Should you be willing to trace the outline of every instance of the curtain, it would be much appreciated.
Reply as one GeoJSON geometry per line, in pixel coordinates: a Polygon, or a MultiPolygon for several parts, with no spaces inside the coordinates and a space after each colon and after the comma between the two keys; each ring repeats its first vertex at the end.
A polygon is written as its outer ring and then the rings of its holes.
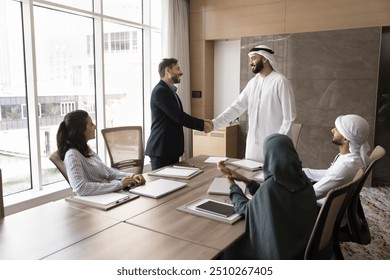
{"type": "MultiPolygon", "coordinates": [[[[175,86],[179,87],[177,92],[182,102],[184,111],[189,114],[191,114],[190,82],[190,68],[189,45],[189,0],[162,0],[162,52],[163,58],[177,58],[180,66],[183,72],[183,75],[180,83],[175,86]]],[[[183,160],[193,155],[192,154],[192,130],[184,128],[185,146],[184,156],[183,160]]]]}

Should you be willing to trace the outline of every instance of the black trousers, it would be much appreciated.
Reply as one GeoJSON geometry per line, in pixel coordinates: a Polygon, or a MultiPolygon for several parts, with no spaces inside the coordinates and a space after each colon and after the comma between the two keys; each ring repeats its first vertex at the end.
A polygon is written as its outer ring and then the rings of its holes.
{"type": "Polygon", "coordinates": [[[165,166],[174,164],[178,162],[179,161],[179,157],[173,157],[175,158],[167,157],[160,157],[150,156],[151,167],[153,171],[154,170],[155,170],[165,166]]]}

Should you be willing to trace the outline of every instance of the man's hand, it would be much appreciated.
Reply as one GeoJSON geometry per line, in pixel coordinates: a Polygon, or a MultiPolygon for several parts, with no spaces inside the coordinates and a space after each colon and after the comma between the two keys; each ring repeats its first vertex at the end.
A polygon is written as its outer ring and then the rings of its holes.
{"type": "Polygon", "coordinates": [[[214,129],[212,120],[208,119],[205,119],[204,122],[204,132],[207,133],[211,132],[214,129]]]}

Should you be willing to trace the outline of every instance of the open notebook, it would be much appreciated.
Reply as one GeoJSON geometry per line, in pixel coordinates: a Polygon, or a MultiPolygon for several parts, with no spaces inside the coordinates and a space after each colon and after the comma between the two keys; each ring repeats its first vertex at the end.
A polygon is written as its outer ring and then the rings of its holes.
{"type": "Polygon", "coordinates": [[[155,198],[159,198],[163,196],[173,192],[186,186],[188,184],[184,182],[170,180],[161,178],[151,182],[147,183],[144,185],[133,188],[130,189],[129,192],[135,194],[148,197],[155,198]]]}
{"type": "Polygon", "coordinates": [[[83,196],[74,196],[68,197],[64,200],[82,204],[103,210],[107,210],[120,205],[134,199],[139,197],[139,195],[132,194],[119,192],[115,192],[111,193],[103,194],[99,195],[83,196]]]}

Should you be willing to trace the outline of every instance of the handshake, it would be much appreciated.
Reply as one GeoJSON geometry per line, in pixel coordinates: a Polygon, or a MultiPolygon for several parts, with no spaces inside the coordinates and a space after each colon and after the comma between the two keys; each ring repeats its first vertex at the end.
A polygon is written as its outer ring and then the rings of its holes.
{"type": "Polygon", "coordinates": [[[208,119],[205,119],[204,122],[204,132],[207,133],[208,133],[214,130],[214,128],[212,120],[208,119]]]}

